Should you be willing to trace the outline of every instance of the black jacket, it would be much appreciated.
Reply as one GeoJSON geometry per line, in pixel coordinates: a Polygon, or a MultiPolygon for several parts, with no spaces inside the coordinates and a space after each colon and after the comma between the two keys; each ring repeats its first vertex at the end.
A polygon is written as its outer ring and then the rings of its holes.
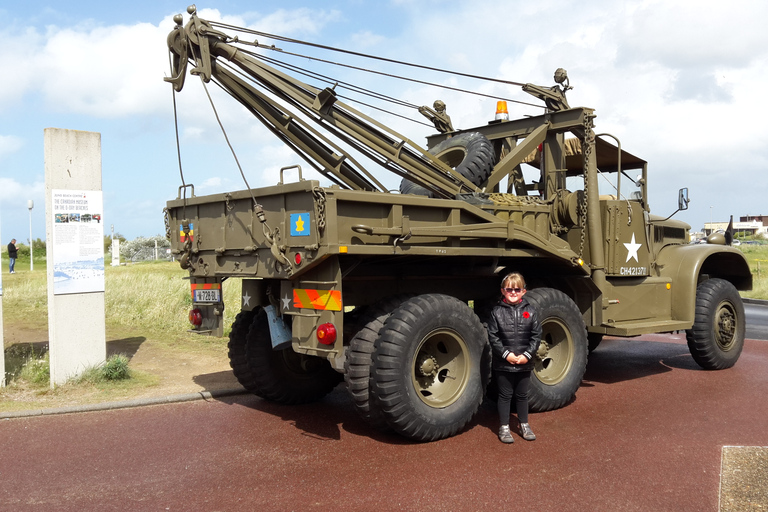
{"type": "Polygon", "coordinates": [[[502,300],[494,307],[487,322],[488,334],[493,353],[493,370],[514,372],[519,371],[530,371],[534,369],[533,357],[537,351],[541,340],[542,332],[540,321],[536,312],[524,297],[520,303],[514,305],[507,303],[502,300]],[[524,355],[528,358],[529,362],[523,365],[514,365],[507,362],[505,358],[510,352],[516,355],[524,355]]]}
{"type": "Polygon", "coordinates": [[[7,247],[8,249],[8,257],[16,259],[17,257],[17,249],[14,243],[9,243],[7,247]]]}

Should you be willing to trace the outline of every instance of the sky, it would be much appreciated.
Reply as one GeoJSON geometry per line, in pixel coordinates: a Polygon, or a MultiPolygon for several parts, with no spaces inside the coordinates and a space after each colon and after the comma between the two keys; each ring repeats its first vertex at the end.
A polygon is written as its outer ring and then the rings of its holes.
{"type": "MultiPolygon", "coordinates": [[[[539,1],[491,0],[456,2],[441,0],[285,0],[273,3],[231,0],[197,4],[200,17],[312,42],[474,75],[550,86],[555,68],[566,68],[573,89],[567,93],[570,104],[596,109],[596,132],[618,136],[623,149],[648,161],[651,213],[666,216],[676,209],[678,188],[689,188],[690,208],[674,216],[700,230],[705,223],[768,213],[768,110],[761,90],[768,82],[768,3],[761,0],[704,1],[662,0],[539,1]]],[[[113,230],[129,239],[165,233],[162,210],[168,200],[176,198],[181,181],[171,87],[162,79],[170,75],[166,42],[174,14],[186,12],[187,4],[162,0],[137,0],[133,2],[0,0],[0,58],[4,74],[0,90],[0,231],[4,244],[13,237],[25,244],[29,237],[28,200],[33,200],[32,238],[45,238],[44,129],[57,128],[101,133],[105,235],[113,230]]],[[[495,114],[495,96],[536,103],[517,86],[362,62],[357,63],[453,87],[479,91],[492,97],[462,95],[454,91],[368,75],[299,58],[298,64],[369,87],[416,105],[431,105],[436,98],[445,101],[455,128],[483,125],[495,114]]],[[[176,99],[183,181],[194,185],[197,196],[246,188],[198,78],[189,77],[176,99]]],[[[251,188],[276,184],[280,167],[304,163],[233,100],[209,86],[218,113],[251,188]]],[[[360,108],[423,146],[432,127],[360,108]]],[[[540,114],[542,109],[510,102],[510,118],[540,114]]],[[[396,189],[400,179],[381,169],[371,168],[378,178],[396,189]]],[[[284,49],[314,55],[316,50],[294,46],[284,49]]],[[[402,113],[417,120],[420,116],[411,109],[402,113]]],[[[344,60],[339,54],[323,55],[327,59],[344,60]]]]}

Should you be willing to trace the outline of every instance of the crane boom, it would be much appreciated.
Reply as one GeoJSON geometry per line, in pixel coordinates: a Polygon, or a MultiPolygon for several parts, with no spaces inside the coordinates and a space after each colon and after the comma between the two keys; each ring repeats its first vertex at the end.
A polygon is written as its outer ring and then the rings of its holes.
{"type": "Polygon", "coordinates": [[[190,7],[190,20],[183,27],[181,14],[174,17],[177,25],[168,37],[168,46],[172,56],[172,77],[166,79],[178,92],[183,88],[188,62],[194,63],[190,74],[199,76],[205,84],[212,79],[242,104],[274,134],[333,182],[350,189],[387,192],[386,188],[346,150],[342,148],[288,108],[275,101],[244,78],[244,74],[308,118],[318,123],[327,131],[384,168],[429,190],[437,197],[452,198],[461,193],[480,191],[474,184],[409,139],[337,99],[334,88],[319,89],[298,80],[259,60],[255,54],[235,45],[239,40],[213,28],[209,22],[198,17],[194,8],[190,7]]]}

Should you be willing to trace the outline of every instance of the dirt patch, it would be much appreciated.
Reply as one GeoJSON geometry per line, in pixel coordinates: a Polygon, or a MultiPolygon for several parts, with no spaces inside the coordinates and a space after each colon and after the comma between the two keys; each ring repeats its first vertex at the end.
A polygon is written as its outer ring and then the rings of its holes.
{"type": "MultiPolygon", "coordinates": [[[[230,369],[227,354],[226,340],[210,338],[170,344],[136,332],[125,331],[115,332],[107,331],[106,356],[120,353],[126,355],[130,361],[129,366],[137,377],[117,387],[105,386],[101,388],[89,385],[64,385],[54,390],[17,386],[12,383],[0,392],[0,411],[81,405],[109,401],[162,397],[170,395],[241,388],[230,369]]],[[[6,350],[6,366],[10,364],[7,354],[23,345],[33,345],[39,350],[48,350],[48,330],[22,325],[10,325],[6,323],[4,327],[4,338],[6,350]]]]}

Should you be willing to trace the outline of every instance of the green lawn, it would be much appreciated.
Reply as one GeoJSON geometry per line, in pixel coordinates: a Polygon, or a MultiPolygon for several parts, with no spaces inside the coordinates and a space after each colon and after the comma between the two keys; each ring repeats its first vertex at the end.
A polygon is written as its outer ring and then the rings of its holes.
{"type": "MultiPolygon", "coordinates": [[[[182,278],[189,274],[180,268],[178,263],[162,261],[125,265],[117,267],[107,266],[105,270],[105,296],[106,326],[116,328],[123,327],[138,328],[143,332],[170,338],[187,337],[188,313],[192,305],[189,281],[182,278]]],[[[3,313],[5,323],[47,328],[47,286],[45,261],[35,262],[33,271],[29,271],[29,261],[17,261],[15,274],[9,275],[6,258],[3,264],[3,313]]],[[[231,325],[239,308],[240,294],[239,281],[233,280],[230,285],[224,287],[225,315],[225,326],[231,325]]]]}

